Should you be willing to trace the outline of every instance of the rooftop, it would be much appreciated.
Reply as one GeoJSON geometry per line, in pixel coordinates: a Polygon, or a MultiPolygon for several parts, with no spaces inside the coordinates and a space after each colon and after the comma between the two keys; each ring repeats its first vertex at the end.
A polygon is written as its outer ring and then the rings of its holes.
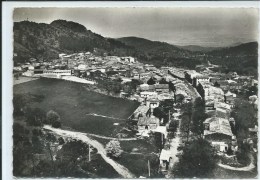
{"type": "Polygon", "coordinates": [[[229,136],[233,136],[230,125],[229,120],[227,119],[216,117],[211,117],[213,118],[209,118],[204,121],[204,125],[205,123],[209,123],[209,130],[205,130],[204,133],[204,135],[208,135],[217,133],[222,134],[228,135],[229,136]]]}

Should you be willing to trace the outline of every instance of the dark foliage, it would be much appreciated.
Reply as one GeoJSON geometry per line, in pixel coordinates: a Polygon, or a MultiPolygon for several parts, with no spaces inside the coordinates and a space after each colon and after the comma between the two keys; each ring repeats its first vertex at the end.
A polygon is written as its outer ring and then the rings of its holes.
{"type": "Polygon", "coordinates": [[[258,61],[258,43],[256,42],[249,42],[251,43],[246,43],[236,46],[227,48],[223,48],[209,52],[207,58],[209,60],[214,64],[220,65],[222,66],[219,70],[223,72],[237,72],[238,74],[251,75],[257,77],[257,73],[258,61]]]}
{"type": "Polygon", "coordinates": [[[256,117],[257,112],[254,108],[253,105],[248,102],[248,101],[240,99],[237,99],[235,102],[234,108],[231,113],[231,116],[234,117],[235,121],[235,125],[234,129],[235,135],[236,135],[238,139],[243,139],[247,137],[248,132],[248,128],[251,128],[258,124],[257,115],[256,117]]]}
{"type": "Polygon", "coordinates": [[[183,153],[180,158],[179,161],[173,171],[174,174],[176,178],[209,178],[216,164],[216,152],[213,148],[208,141],[201,139],[200,139],[192,141],[183,148],[183,153]]]}
{"type": "Polygon", "coordinates": [[[154,79],[151,77],[147,82],[148,85],[154,85],[156,83],[154,79]]]}

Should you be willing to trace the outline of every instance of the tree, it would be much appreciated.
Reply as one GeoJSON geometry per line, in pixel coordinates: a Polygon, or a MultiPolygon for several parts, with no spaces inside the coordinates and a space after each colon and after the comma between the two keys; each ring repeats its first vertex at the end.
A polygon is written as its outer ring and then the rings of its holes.
{"type": "Polygon", "coordinates": [[[202,85],[199,83],[196,88],[198,93],[201,95],[202,99],[206,98],[205,97],[205,91],[202,85]]]}
{"type": "Polygon", "coordinates": [[[203,128],[203,123],[207,117],[206,113],[205,112],[205,105],[204,101],[200,98],[196,98],[194,102],[194,108],[192,114],[192,126],[191,131],[196,134],[199,135],[203,134],[204,126],[203,128]]]}
{"type": "Polygon", "coordinates": [[[119,158],[121,156],[122,152],[122,150],[120,146],[120,142],[116,140],[111,140],[111,141],[107,143],[106,148],[105,147],[107,155],[112,157],[119,158]]]}
{"type": "Polygon", "coordinates": [[[46,118],[46,122],[47,124],[51,124],[52,126],[52,127],[56,128],[60,128],[61,127],[61,123],[59,114],[56,112],[52,110],[51,110],[47,113],[46,118]]]}
{"type": "Polygon", "coordinates": [[[183,94],[177,94],[176,96],[175,94],[175,99],[176,103],[182,103],[185,98],[183,94]]]}
{"type": "Polygon", "coordinates": [[[179,161],[173,169],[173,174],[174,172],[175,177],[180,178],[208,178],[211,174],[212,170],[215,168],[216,162],[216,153],[215,149],[211,146],[209,142],[205,140],[200,138],[200,139],[195,140],[183,147],[183,154],[180,156],[179,161]]]}
{"type": "Polygon", "coordinates": [[[170,81],[169,84],[169,89],[174,92],[176,92],[176,89],[173,83],[170,81]]]}
{"type": "Polygon", "coordinates": [[[252,87],[248,88],[248,90],[246,94],[247,96],[248,97],[253,95],[257,95],[258,93],[258,87],[256,86],[250,86],[252,87]]]}
{"type": "Polygon", "coordinates": [[[51,110],[47,112],[46,116],[46,120],[47,124],[51,124],[55,121],[60,120],[60,117],[58,113],[52,110],[51,110]]]}
{"type": "Polygon", "coordinates": [[[169,127],[168,131],[173,132],[171,133],[175,133],[177,131],[178,125],[178,121],[176,120],[172,120],[169,125],[169,127]]]}
{"type": "Polygon", "coordinates": [[[78,169],[79,161],[80,159],[84,159],[84,157],[87,157],[89,152],[89,148],[88,144],[85,143],[80,140],[71,140],[62,145],[62,147],[57,153],[55,164],[57,171],[60,175],[65,176],[79,177],[79,173],[78,169]]]}
{"type": "Polygon", "coordinates": [[[156,83],[152,77],[147,81],[148,86],[149,85],[154,85],[156,83]]]}
{"type": "Polygon", "coordinates": [[[189,140],[189,136],[191,128],[192,116],[192,103],[190,102],[185,104],[184,103],[182,110],[183,110],[182,114],[182,118],[180,128],[181,132],[182,132],[186,135],[187,141],[189,140]]]}
{"type": "Polygon", "coordinates": [[[153,114],[153,115],[161,120],[162,119],[166,118],[167,116],[164,112],[161,107],[156,107],[155,109],[154,107],[153,114]]]}
{"type": "Polygon", "coordinates": [[[231,116],[235,119],[235,125],[234,129],[235,133],[239,139],[243,139],[247,137],[248,129],[248,128],[253,127],[258,124],[257,116],[257,112],[254,108],[253,105],[248,102],[248,101],[240,99],[236,99],[234,104],[234,108],[231,112],[231,116]]]}
{"type": "Polygon", "coordinates": [[[27,121],[27,123],[32,126],[41,126],[42,124],[45,120],[45,113],[42,109],[38,108],[27,108],[27,112],[26,110],[25,114],[27,121]]]}
{"type": "Polygon", "coordinates": [[[214,83],[214,87],[220,87],[220,85],[217,81],[214,83]]]}
{"type": "Polygon", "coordinates": [[[165,78],[162,78],[159,82],[159,84],[168,84],[168,83],[165,78]]]}
{"type": "Polygon", "coordinates": [[[52,123],[52,127],[56,128],[60,128],[61,126],[61,121],[60,120],[56,120],[52,123]]]}
{"type": "Polygon", "coordinates": [[[61,137],[58,138],[59,144],[60,145],[61,145],[65,143],[64,139],[61,137]]]}
{"type": "Polygon", "coordinates": [[[14,115],[23,115],[27,106],[32,100],[31,95],[29,94],[14,94],[13,101],[14,111],[14,115]]]}

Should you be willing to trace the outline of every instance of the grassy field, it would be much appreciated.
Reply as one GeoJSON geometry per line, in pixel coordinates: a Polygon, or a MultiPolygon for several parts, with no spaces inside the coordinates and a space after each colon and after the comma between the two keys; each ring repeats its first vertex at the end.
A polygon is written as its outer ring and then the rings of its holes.
{"type": "Polygon", "coordinates": [[[55,79],[47,79],[44,78],[16,85],[15,84],[13,89],[15,94],[24,94],[29,93],[35,95],[40,95],[45,97],[41,103],[35,102],[31,104],[31,107],[39,107],[45,111],[54,110],[60,114],[63,126],[66,126],[78,131],[108,136],[113,136],[116,129],[120,128],[120,124],[124,124],[124,119],[128,118],[132,113],[138,106],[139,103],[123,99],[112,97],[89,91],[84,88],[84,84],[55,79]],[[113,117],[120,119],[115,119],[104,117],[86,115],[92,113],[93,113],[105,116],[113,117]],[[119,123],[119,127],[112,124],[114,123],[119,123]]]}

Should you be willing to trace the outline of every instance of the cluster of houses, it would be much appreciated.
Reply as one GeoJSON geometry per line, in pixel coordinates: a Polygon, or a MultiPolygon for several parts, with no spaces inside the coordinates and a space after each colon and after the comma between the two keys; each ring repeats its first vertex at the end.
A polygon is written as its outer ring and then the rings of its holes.
{"type": "Polygon", "coordinates": [[[132,57],[126,57],[106,56],[102,57],[100,56],[96,56],[92,53],[88,52],[84,53],[76,53],[68,55],[63,53],[59,55],[59,59],[55,59],[51,61],[38,60],[34,58],[30,58],[27,63],[19,64],[13,68],[14,74],[19,73],[25,76],[38,77],[38,76],[51,77],[56,77],[58,78],[62,76],[75,76],[84,77],[81,75],[88,75],[93,72],[98,71],[102,73],[113,70],[121,71],[126,71],[126,66],[136,63],[136,59],[132,57]]]}
{"type": "MultiPolygon", "coordinates": [[[[249,77],[240,77],[235,73],[231,73],[217,77],[215,76],[209,76],[201,74],[195,71],[187,71],[184,76],[186,80],[196,88],[198,92],[205,101],[205,107],[206,113],[210,116],[204,122],[204,138],[211,142],[220,152],[225,152],[229,149],[236,151],[237,149],[237,141],[235,136],[232,132],[231,126],[235,126],[235,121],[230,114],[234,105],[237,94],[242,88],[247,87],[254,86],[257,82],[249,77]]],[[[255,96],[250,98],[252,104],[257,104],[257,96],[255,96]]]]}

